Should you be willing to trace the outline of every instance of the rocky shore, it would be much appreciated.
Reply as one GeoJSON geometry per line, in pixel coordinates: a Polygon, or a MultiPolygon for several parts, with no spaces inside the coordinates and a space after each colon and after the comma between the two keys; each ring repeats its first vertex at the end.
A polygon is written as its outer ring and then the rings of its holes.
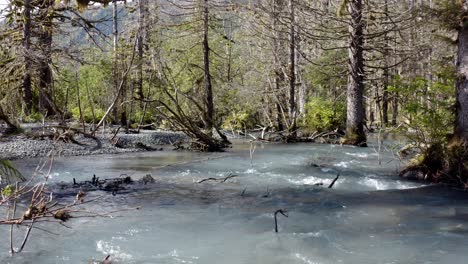
{"type": "Polygon", "coordinates": [[[137,134],[126,134],[122,131],[115,135],[110,130],[104,133],[100,132],[96,134],[95,138],[90,138],[80,133],[74,133],[71,140],[55,140],[50,137],[44,136],[50,134],[50,129],[44,129],[37,125],[24,126],[27,132],[21,134],[8,136],[2,135],[0,129],[0,159],[19,159],[31,157],[44,157],[51,153],[58,156],[75,156],[105,154],[115,154],[120,153],[156,150],[162,150],[163,145],[170,145],[178,141],[183,141],[187,138],[183,133],[167,131],[153,130],[143,130],[137,134]]]}

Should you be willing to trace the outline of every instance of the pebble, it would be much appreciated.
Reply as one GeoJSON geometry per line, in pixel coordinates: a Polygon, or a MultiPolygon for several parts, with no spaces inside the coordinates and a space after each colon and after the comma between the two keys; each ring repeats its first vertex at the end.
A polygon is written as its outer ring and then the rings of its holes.
{"type": "Polygon", "coordinates": [[[9,137],[0,141],[0,159],[20,159],[30,157],[46,157],[50,151],[56,151],[56,154],[62,156],[77,156],[103,154],[112,154],[121,153],[142,151],[141,147],[136,149],[135,145],[139,142],[151,147],[155,147],[161,145],[171,144],[179,140],[184,140],[187,138],[185,134],[177,132],[161,131],[144,131],[138,134],[128,134],[120,133],[117,135],[120,139],[124,148],[117,148],[108,141],[113,135],[101,135],[96,136],[101,140],[102,146],[98,149],[92,149],[96,146],[96,142],[77,134],[74,138],[79,142],[87,144],[86,146],[82,146],[72,143],[66,143],[62,141],[56,142],[49,139],[37,140],[28,138],[21,135],[9,137]]]}

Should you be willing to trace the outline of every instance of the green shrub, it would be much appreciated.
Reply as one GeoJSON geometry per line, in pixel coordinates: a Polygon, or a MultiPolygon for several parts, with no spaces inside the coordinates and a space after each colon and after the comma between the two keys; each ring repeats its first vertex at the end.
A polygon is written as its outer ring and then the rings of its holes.
{"type": "Polygon", "coordinates": [[[42,113],[38,112],[34,112],[30,114],[31,115],[25,117],[23,121],[23,122],[27,123],[31,123],[42,122],[44,117],[43,117],[42,113]]]}
{"type": "MultiPolygon", "coordinates": [[[[144,112],[141,110],[137,110],[139,111],[134,112],[130,118],[130,119],[132,123],[136,123],[138,125],[140,121],[143,116],[144,112]]],[[[143,124],[150,124],[154,122],[153,114],[151,110],[149,109],[148,109],[145,115],[143,120],[143,124]]]]}
{"type": "Polygon", "coordinates": [[[408,78],[403,78],[397,75],[393,81],[393,85],[388,88],[390,92],[400,94],[405,100],[405,104],[402,105],[401,116],[405,119],[402,128],[410,142],[419,147],[423,150],[434,145],[447,143],[448,136],[452,131],[454,120],[454,115],[452,108],[455,103],[455,93],[454,89],[455,85],[455,76],[453,72],[450,68],[443,68],[436,73],[437,78],[434,82],[422,77],[408,78]]]}
{"type": "MultiPolygon", "coordinates": [[[[91,108],[89,107],[85,108],[83,108],[82,111],[83,118],[86,123],[92,123],[93,121],[93,113],[91,108]]],[[[100,121],[100,119],[104,116],[105,112],[103,109],[97,108],[98,109],[94,109],[95,119],[95,121],[96,123],[100,121]]],[[[76,120],[80,120],[80,112],[78,107],[74,107],[71,111],[72,111],[73,118],[76,120]]]]}
{"type": "Polygon", "coordinates": [[[306,114],[302,120],[303,128],[310,131],[317,131],[319,132],[332,130],[338,128],[342,128],[345,126],[346,118],[346,113],[345,104],[342,102],[333,102],[328,100],[324,98],[316,98],[312,97],[306,105],[306,114]]]}
{"type": "Polygon", "coordinates": [[[223,123],[223,128],[233,130],[242,130],[254,128],[254,126],[258,123],[257,120],[255,113],[252,112],[248,110],[244,110],[240,111],[237,111],[233,112],[225,118],[225,119],[223,123]]]}

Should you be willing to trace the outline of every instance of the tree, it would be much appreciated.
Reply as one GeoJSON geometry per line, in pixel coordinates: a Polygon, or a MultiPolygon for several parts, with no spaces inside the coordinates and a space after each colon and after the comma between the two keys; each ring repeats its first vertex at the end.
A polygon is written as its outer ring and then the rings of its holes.
{"type": "Polygon", "coordinates": [[[39,96],[39,109],[43,112],[44,116],[49,115],[54,115],[60,113],[55,104],[53,97],[53,75],[51,67],[52,61],[53,27],[54,8],[55,2],[54,0],[45,0],[39,6],[39,13],[40,25],[38,29],[38,45],[40,52],[40,56],[38,56],[39,96]]]}
{"type": "Polygon", "coordinates": [[[30,45],[31,47],[31,0],[24,0],[23,18],[24,22],[23,23],[23,53],[24,61],[23,84],[23,98],[25,106],[25,110],[26,114],[31,114],[33,107],[33,100],[31,79],[31,75],[30,71],[32,66],[30,45]]]}
{"type": "Polygon", "coordinates": [[[462,20],[458,30],[458,41],[457,66],[458,80],[456,84],[456,114],[454,136],[465,144],[468,144],[468,19],[466,15],[468,12],[468,1],[464,0],[461,5],[463,17],[462,15],[462,20]]]}
{"type": "Polygon", "coordinates": [[[212,134],[214,115],[215,115],[214,110],[213,97],[212,84],[210,70],[210,51],[208,35],[209,27],[209,11],[208,0],[203,0],[203,1],[200,7],[203,11],[203,32],[202,34],[203,38],[202,42],[203,52],[204,86],[204,102],[205,106],[203,119],[206,132],[209,136],[212,134]]]}
{"type": "Polygon", "coordinates": [[[347,103],[347,111],[346,136],[343,142],[345,144],[365,146],[366,144],[366,136],[364,132],[364,108],[363,104],[364,82],[364,69],[363,46],[364,37],[363,24],[363,5],[362,0],[347,0],[347,6],[350,17],[348,29],[349,33],[348,50],[348,68],[347,103]]]}
{"type": "Polygon", "coordinates": [[[290,125],[289,123],[290,136],[295,139],[296,135],[296,115],[297,117],[296,108],[296,33],[297,29],[296,28],[295,5],[295,0],[289,0],[290,30],[290,37],[289,42],[290,46],[289,55],[290,56],[289,61],[289,113],[289,119],[290,125]]]}

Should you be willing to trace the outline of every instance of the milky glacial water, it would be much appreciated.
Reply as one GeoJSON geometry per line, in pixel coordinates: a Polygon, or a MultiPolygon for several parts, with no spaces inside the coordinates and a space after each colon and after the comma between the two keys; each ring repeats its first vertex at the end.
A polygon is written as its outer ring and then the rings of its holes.
{"type": "MultiPolygon", "coordinates": [[[[87,180],[94,174],[100,178],[115,177],[125,173],[136,179],[150,173],[158,182],[113,195],[102,192],[88,193],[88,198],[104,195],[102,199],[85,209],[97,212],[105,212],[141,206],[141,209],[118,213],[114,218],[75,219],[67,223],[70,228],[53,225],[41,226],[57,234],[34,230],[32,239],[23,254],[9,258],[6,228],[0,228],[0,263],[90,263],[93,259],[101,260],[109,254],[115,263],[352,263],[465,263],[468,256],[468,193],[437,186],[428,186],[399,179],[395,174],[402,164],[391,152],[391,144],[381,148],[380,154],[376,143],[367,148],[332,145],[310,144],[257,144],[251,160],[251,144],[239,144],[224,153],[161,152],[101,156],[60,158],[55,160],[51,183],[87,180]],[[287,209],[289,217],[279,216],[279,233],[274,232],[273,212],[279,209],[287,209]],[[223,184],[212,181],[196,183],[202,179],[211,177],[219,178],[237,174],[223,184]],[[333,189],[326,188],[339,172],[340,176],[333,189]]],[[[38,160],[24,160],[15,163],[26,174],[35,168],[38,160]]]]}

